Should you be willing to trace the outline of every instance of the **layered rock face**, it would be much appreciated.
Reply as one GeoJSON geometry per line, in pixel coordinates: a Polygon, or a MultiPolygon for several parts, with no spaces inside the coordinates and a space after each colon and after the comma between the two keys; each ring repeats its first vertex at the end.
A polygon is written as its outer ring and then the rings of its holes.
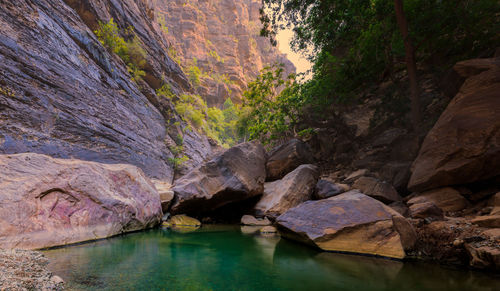
{"type": "Polygon", "coordinates": [[[376,255],[401,259],[405,257],[405,250],[411,249],[415,243],[416,235],[410,224],[399,214],[379,201],[358,192],[352,191],[330,198],[317,201],[307,201],[277,217],[277,222],[284,235],[292,239],[318,247],[323,250],[347,252],[376,255]]]}
{"type": "Polygon", "coordinates": [[[420,191],[437,188],[442,186],[457,185],[471,183],[500,176],[500,117],[500,58],[493,59],[471,60],[458,63],[454,69],[462,77],[466,79],[459,92],[450,103],[437,122],[424,140],[418,156],[412,167],[412,174],[408,186],[411,190],[420,191]]]}
{"type": "Polygon", "coordinates": [[[179,134],[184,136],[186,154],[193,165],[202,161],[210,153],[210,145],[205,137],[190,131],[183,132],[180,127],[168,125],[180,120],[169,101],[158,97],[153,90],[168,82],[176,93],[191,89],[188,81],[180,68],[167,54],[168,47],[162,35],[151,26],[154,16],[150,1],[109,1],[93,0],[77,1],[47,0],[35,1],[14,0],[0,2],[0,127],[0,153],[37,152],[60,158],[74,158],[105,163],[130,163],[143,169],[148,176],[168,181],[173,178],[173,170],[168,161],[172,156],[167,146],[179,134]],[[137,82],[133,82],[125,64],[118,56],[107,51],[92,32],[98,28],[98,21],[107,22],[111,17],[122,30],[132,25],[147,56],[144,67],[145,77],[137,82]]]}
{"type": "Polygon", "coordinates": [[[261,27],[259,9],[262,3],[258,0],[225,0],[217,1],[195,0],[190,1],[176,0],[152,0],[156,15],[156,26],[168,39],[171,45],[170,50],[171,55],[175,55],[180,63],[187,67],[194,64],[196,58],[196,66],[202,70],[201,83],[196,89],[198,93],[206,99],[209,106],[221,106],[227,98],[231,98],[234,102],[239,103],[247,84],[255,78],[263,67],[276,63],[284,63],[286,74],[295,72],[295,68],[289,60],[274,47],[272,47],[268,39],[258,36],[261,27]]]}
{"type": "Polygon", "coordinates": [[[0,155],[0,188],[2,189],[0,197],[0,248],[11,248],[37,249],[103,238],[126,232],[139,230],[157,225],[161,220],[162,213],[159,194],[141,170],[135,166],[121,164],[109,165],[70,159],[55,159],[45,155],[30,154],[0,155]]]}
{"type": "Polygon", "coordinates": [[[209,161],[204,163],[176,181],[172,189],[175,194],[175,198],[170,210],[173,214],[199,214],[211,211],[230,203],[261,195],[264,188],[266,155],[263,146],[257,143],[248,142],[240,144],[227,150],[209,161]]]}

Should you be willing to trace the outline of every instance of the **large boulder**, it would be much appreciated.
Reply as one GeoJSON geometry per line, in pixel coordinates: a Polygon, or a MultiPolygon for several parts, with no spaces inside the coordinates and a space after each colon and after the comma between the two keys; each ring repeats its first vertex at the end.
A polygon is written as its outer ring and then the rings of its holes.
{"type": "Polygon", "coordinates": [[[158,192],[141,170],[132,165],[116,164],[111,165],[75,160],[55,159],[44,155],[29,153],[30,154],[0,155],[0,247],[11,248],[35,249],[62,245],[103,238],[126,232],[139,230],[155,226],[161,221],[162,211],[158,192]]]}
{"type": "Polygon", "coordinates": [[[207,162],[192,170],[187,174],[176,181],[172,189],[175,194],[174,201],[171,207],[170,212],[174,214],[199,214],[211,211],[230,203],[244,200],[256,196],[261,195],[264,189],[264,183],[266,174],[265,167],[266,156],[264,148],[259,143],[247,142],[238,145],[229,149],[207,162]]]}
{"type": "Polygon", "coordinates": [[[286,143],[273,149],[272,151],[268,153],[268,160],[266,164],[267,180],[271,181],[283,178],[287,174],[302,164],[310,164],[314,162],[314,158],[310,148],[307,144],[297,139],[292,139],[286,143]]]}
{"type": "Polygon", "coordinates": [[[378,181],[380,180],[370,177],[364,177],[366,176],[358,178],[351,188],[358,189],[365,194],[372,197],[385,203],[390,203],[395,202],[403,200],[394,187],[390,184],[386,182],[378,181]]]}
{"type": "Polygon", "coordinates": [[[411,206],[411,205],[423,203],[427,202],[431,202],[444,211],[459,211],[463,209],[467,206],[467,201],[458,191],[453,188],[449,187],[445,187],[424,192],[408,200],[407,204],[411,206]]]}
{"type": "Polygon", "coordinates": [[[296,206],[305,201],[312,199],[312,195],[319,176],[317,167],[313,165],[301,165],[282,179],[277,181],[265,183],[264,192],[262,197],[255,207],[257,214],[264,215],[271,217],[277,217],[289,209],[296,206]]]}
{"type": "Polygon", "coordinates": [[[493,61],[482,61],[472,60],[459,63],[455,68],[468,78],[462,86],[459,92],[450,103],[437,122],[428,134],[422,145],[418,156],[412,166],[412,174],[408,186],[411,191],[422,191],[444,186],[465,184],[489,179],[500,175],[500,120],[500,58],[493,61]]]}
{"type": "Polygon", "coordinates": [[[368,196],[356,191],[351,191],[331,198],[317,201],[307,201],[292,209],[277,218],[277,223],[284,236],[319,248],[326,251],[335,251],[374,255],[400,259],[405,258],[405,251],[412,248],[416,240],[416,234],[409,222],[398,213],[382,203],[368,196]]]}

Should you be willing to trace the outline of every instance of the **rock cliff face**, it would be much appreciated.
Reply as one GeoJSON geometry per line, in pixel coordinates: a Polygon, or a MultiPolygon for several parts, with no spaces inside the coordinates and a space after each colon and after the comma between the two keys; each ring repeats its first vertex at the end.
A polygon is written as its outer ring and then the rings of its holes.
{"type": "Polygon", "coordinates": [[[169,181],[173,178],[173,170],[167,159],[172,157],[167,145],[178,135],[184,135],[185,151],[193,165],[201,161],[210,153],[210,146],[206,138],[194,132],[182,130],[183,125],[173,126],[175,122],[180,120],[169,101],[156,96],[155,90],[165,82],[171,84],[174,93],[192,89],[180,67],[167,54],[167,42],[153,27],[154,15],[150,1],[134,0],[116,1],[87,0],[83,1],[63,0],[50,1],[46,0],[34,1],[17,0],[0,2],[0,24],[2,28],[0,35],[0,153],[37,152],[61,158],[75,158],[106,163],[129,163],[142,168],[148,176],[169,181]],[[147,56],[144,68],[145,76],[137,82],[132,81],[125,63],[117,56],[104,48],[92,32],[98,28],[98,21],[107,22],[111,17],[120,28],[133,27],[147,56]]]}
{"type": "Polygon", "coordinates": [[[259,16],[260,0],[207,0],[192,0],[188,1],[180,0],[152,0],[156,16],[156,28],[160,30],[168,40],[170,46],[169,51],[172,56],[176,56],[179,62],[185,66],[192,66],[196,58],[196,65],[202,72],[200,80],[201,84],[195,89],[201,96],[205,97],[209,106],[220,105],[229,97],[236,102],[240,102],[242,93],[249,81],[253,80],[264,66],[276,63],[284,63],[286,73],[295,72],[295,66],[276,48],[271,46],[268,39],[258,36],[261,27],[259,16]]]}

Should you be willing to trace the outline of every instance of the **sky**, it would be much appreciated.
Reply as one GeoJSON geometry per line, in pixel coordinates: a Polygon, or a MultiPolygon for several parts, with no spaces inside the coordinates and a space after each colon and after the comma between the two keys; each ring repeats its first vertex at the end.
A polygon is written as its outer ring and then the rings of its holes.
{"type": "Polygon", "coordinates": [[[291,47],[290,42],[293,36],[293,31],[290,29],[286,29],[278,32],[277,37],[278,43],[278,47],[281,52],[287,54],[289,60],[295,65],[297,69],[297,73],[301,73],[305,72],[311,68],[312,64],[303,56],[292,51],[291,47]]]}

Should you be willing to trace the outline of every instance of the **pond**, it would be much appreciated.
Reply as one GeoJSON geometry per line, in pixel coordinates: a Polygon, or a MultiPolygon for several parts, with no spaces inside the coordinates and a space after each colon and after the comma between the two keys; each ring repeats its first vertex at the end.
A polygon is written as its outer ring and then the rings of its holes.
{"type": "Polygon", "coordinates": [[[165,229],[157,229],[125,235],[90,243],[45,251],[45,255],[51,260],[50,269],[64,279],[69,290],[406,290],[494,290],[500,286],[500,279],[490,274],[446,268],[436,264],[408,262],[404,263],[398,261],[362,256],[320,252],[314,249],[274,236],[261,236],[255,229],[237,226],[214,226],[208,225],[193,232],[183,233],[165,229]]]}

